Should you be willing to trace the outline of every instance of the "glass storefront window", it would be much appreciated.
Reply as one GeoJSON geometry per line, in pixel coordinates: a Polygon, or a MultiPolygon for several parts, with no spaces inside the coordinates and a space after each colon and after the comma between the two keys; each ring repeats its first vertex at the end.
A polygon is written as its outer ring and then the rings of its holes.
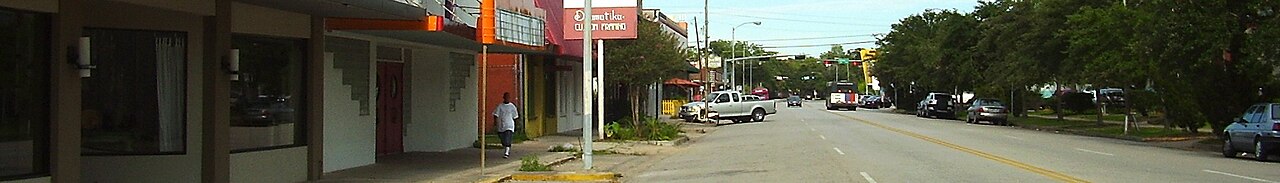
{"type": "Polygon", "coordinates": [[[49,16],[42,14],[16,11],[0,8],[0,180],[45,174],[48,169],[48,154],[49,101],[49,37],[49,16]]]}
{"type": "Polygon", "coordinates": [[[89,155],[131,155],[182,154],[186,152],[186,86],[187,34],[182,32],[88,28],[84,32],[91,40],[92,63],[97,66],[91,77],[82,79],[82,153],[89,155]]]}
{"type": "Polygon", "coordinates": [[[305,145],[305,120],[303,107],[306,102],[304,95],[303,64],[305,60],[305,39],[271,37],[244,35],[235,35],[232,39],[232,47],[239,50],[241,80],[233,82],[231,90],[232,103],[230,140],[233,151],[239,152],[305,145]]]}

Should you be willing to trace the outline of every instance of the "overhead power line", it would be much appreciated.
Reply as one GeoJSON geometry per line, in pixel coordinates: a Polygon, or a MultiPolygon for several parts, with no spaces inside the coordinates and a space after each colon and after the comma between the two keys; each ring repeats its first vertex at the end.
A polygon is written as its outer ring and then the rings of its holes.
{"type": "Polygon", "coordinates": [[[839,38],[843,38],[862,37],[874,36],[877,34],[862,34],[858,35],[851,35],[837,36],[815,37],[792,38],[767,39],[747,40],[743,40],[741,41],[750,42],[758,42],[781,41],[785,41],[806,40],[829,39],[839,38]]]}
{"type": "Polygon", "coordinates": [[[741,17],[761,19],[769,20],[788,21],[794,22],[817,23],[824,24],[843,25],[866,26],[886,26],[888,25],[870,24],[866,24],[846,22],[822,21],[813,20],[795,19],[768,17],[760,16],[746,15],[727,13],[714,12],[711,14],[717,14],[721,15],[741,17]]]}
{"type": "Polygon", "coordinates": [[[818,44],[802,45],[798,45],[776,46],[762,46],[759,48],[789,48],[810,47],[830,46],[835,45],[841,45],[860,44],[873,43],[876,41],[858,41],[856,42],[835,43],[833,44],[818,44]]]}

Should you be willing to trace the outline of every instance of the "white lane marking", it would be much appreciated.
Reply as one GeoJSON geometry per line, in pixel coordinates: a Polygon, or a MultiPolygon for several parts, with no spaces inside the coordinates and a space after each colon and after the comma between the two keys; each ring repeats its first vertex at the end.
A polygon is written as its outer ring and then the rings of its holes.
{"type": "Polygon", "coordinates": [[[1008,135],[1003,135],[1006,137],[1018,140],[1025,140],[1023,139],[1022,138],[1008,135]]]}
{"type": "Polygon", "coordinates": [[[812,131],[816,131],[816,129],[812,128],[811,126],[810,129],[812,131]]]}
{"type": "Polygon", "coordinates": [[[1233,174],[1229,173],[1216,171],[1212,170],[1204,169],[1203,171],[1205,172],[1218,174],[1236,177],[1251,180],[1262,182],[1276,183],[1274,181],[1270,181],[1268,180],[1250,177],[1233,174]]]}
{"type": "Polygon", "coordinates": [[[1088,149],[1075,148],[1075,150],[1086,152],[1098,154],[1109,156],[1114,156],[1114,154],[1106,153],[1097,151],[1087,150],[1088,149]]]}
{"type": "Polygon", "coordinates": [[[868,173],[864,172],[860,172],[861,176],[863,176],[865,180],[866,180],[870,183],[877,183],[868,173]]]}
{"type": "Polygon", "coordinates": [[[826,137],[822,135],[818,135],[821,139],[826,140],[826,137]]]}
{"type": "Polygon", "coordinates": [[[833,148],[837,153],[841,155],[845,155],[845,153],[840,150],[841,149],[835,148],[833,146],[833,148]]]}

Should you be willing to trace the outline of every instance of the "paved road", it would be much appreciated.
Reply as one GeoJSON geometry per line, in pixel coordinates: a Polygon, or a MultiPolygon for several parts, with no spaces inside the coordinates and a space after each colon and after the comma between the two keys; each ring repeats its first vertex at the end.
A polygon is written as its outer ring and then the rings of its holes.
{"type": "Polygon", "coordinates": [[[1220,154],[1153,147],[1142,143],[1102,138],[1076,136],[990,125],[970,125],[960,121],[927,119],[875,110],[862,109],[858,111],[828,111],[819,109],[821,103],[811,102],[804,108],[780,109],[779,114],[770,116],[765,122],[727,125],[693,143],[685,151],[657,159],[653,166],[624,178],[627,182],[1273,182],[1280,181],[1280,162],[1263,163],[1241,158],[1222,158],[1220,154]]]}

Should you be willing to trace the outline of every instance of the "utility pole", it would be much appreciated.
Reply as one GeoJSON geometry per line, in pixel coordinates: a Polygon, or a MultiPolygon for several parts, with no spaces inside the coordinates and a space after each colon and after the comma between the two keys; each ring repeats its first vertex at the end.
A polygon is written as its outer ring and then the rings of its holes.
{"type": "Polygon", "coordinates": [[[583,133],[582,135],[583,141],[582,148],[584,165],[583,169],[588,170],[592,169],[592,142],[593,118],[592,85],[593,54],[592,35],[592,0],[584,0],[584,12],[588,15],[583,18],[583,24],[585,28],[583,30],[583,79],[583,90],[582,94],[583,114],[582,129],[583,133]]]}

